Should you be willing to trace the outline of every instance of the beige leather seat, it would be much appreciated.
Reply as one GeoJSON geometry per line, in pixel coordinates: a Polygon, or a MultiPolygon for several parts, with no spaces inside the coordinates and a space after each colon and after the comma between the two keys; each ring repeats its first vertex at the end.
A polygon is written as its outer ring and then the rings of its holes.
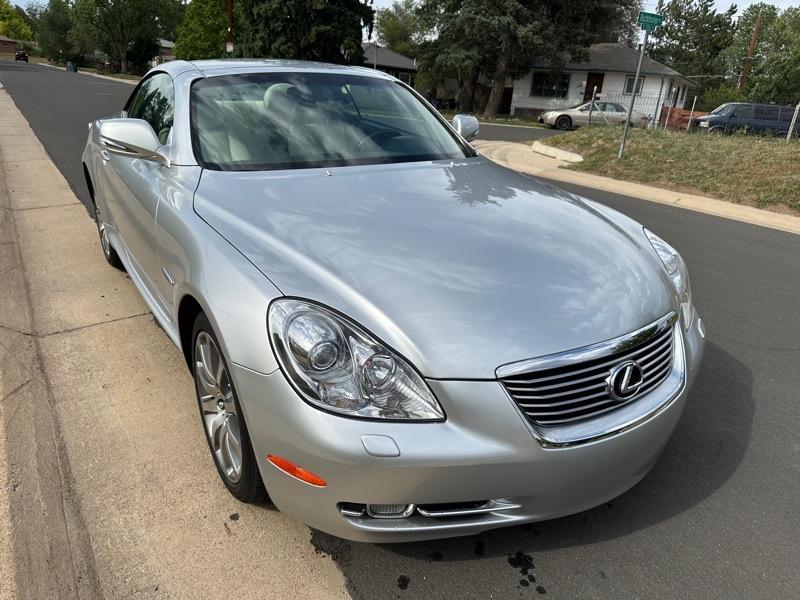
{"type": "Polygon", "coordinates": [[[248,144],[244,136],[235,130],[235,118],[227,119],[226,110],[213,100],[204,100],[195,105],[197,130],[201,143],[203,158],[205,162],[217,164],[221,164],[252,161],[253,157],[248,144]]]}

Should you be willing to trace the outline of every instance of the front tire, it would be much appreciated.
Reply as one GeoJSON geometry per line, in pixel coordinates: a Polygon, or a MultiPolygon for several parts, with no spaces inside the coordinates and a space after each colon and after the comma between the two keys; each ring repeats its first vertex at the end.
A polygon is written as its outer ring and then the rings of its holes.
{"type": "Polygon", "coordinates": [[[206,315],[201,312],[195,321],[192,338],[192,367],[198,403],[206,439],[219,475],[229,492],[240,501],[247,503],[260,503],[266,499],[266,491],[259,472],[256,459],[230,373],[216,336],[206,315]]]}
{"type": "Polygon", "coordinates": [[[560,115],[556,120],[554,125],[556,129],[563,131],[569,130],[572,126],[572,122],[571,118],[565,115],[560,115]]]}
{"type": "Polygon", "coordinates": [[[95,219],[101,246],[104,256],[109,265],[120,270],[124,270],[124,266],[116,251],[111,244],[108,238],[106,226],[102,219],[101,215],[95,202],[93,202],[94,205],[95,219]]]}

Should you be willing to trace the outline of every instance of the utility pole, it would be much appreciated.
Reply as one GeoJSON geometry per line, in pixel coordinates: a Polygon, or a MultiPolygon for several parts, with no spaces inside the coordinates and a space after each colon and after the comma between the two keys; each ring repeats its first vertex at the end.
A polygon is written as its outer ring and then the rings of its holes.
{"type": "Polygon", "coordinates": [[[650,32],[649,30],[645,30],[644,39],[642,44],[638,61],[637,68],[630,100],[626,116],[626,120],[624,125],[623,136],[621,141],[618,156],[618,160],[623,157],[627,135],[629,130],[639,79],[642,63],[650,32]]]}
{"type": "Polygon", "coordinates": [[[229,56],[232,54],[234,48],[233,45],[233,37],[232,33],[233,19],[233,0],[227,0],[227,22],[228,20],[227,28],[226,51],[229,56]]]}
{"type": "Polygon", "coordinates": [[[760,35],[761,27],[761,20],[760,13],[758,13],[756,19],[750,43],[748,47],[747,56],[743,65],[738,84],[738,88],[739,92],[743,92],[749,75],[752,64],[753,56],[757,47],[760,35]]]}
{"type": "Polygon", "coordinates": [[[662,24],[663,20],[662,16],[655,13],[651,13],[640,11],[638,17],[638,23],[645,33],[641,47],[629,105],[627,110],[623,133],[618,154],[618,160],[622,159],[632,116],[633,109],[639,85],[642,63],[649,38],[649,34],[662,24]]]}

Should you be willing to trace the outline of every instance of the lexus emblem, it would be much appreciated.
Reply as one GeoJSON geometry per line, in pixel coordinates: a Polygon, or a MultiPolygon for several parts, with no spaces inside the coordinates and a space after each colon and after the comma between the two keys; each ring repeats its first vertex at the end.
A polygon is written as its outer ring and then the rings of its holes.
{"type": "Polygon", "coordinates": [[[607,391],[613,400],[621,401],[625,401],[634,397],[640,389],[644,380],[644,375],[641,367],[636,361],[628,361],[618,365],[612,369],[607,381],[607,391]]]}

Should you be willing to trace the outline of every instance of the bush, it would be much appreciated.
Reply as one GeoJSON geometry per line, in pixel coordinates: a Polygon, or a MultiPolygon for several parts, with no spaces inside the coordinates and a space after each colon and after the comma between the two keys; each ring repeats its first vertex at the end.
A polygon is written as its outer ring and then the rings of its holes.
{"type": "Polygon", "coordinates": [[[735,87],[727,84],[723,84],[717,87],[707,90],[698,100],[696,110],[701,111],[710,111],[725,103],[732,102],[738,102],[745,101],[745,96],[735,87]]]}

